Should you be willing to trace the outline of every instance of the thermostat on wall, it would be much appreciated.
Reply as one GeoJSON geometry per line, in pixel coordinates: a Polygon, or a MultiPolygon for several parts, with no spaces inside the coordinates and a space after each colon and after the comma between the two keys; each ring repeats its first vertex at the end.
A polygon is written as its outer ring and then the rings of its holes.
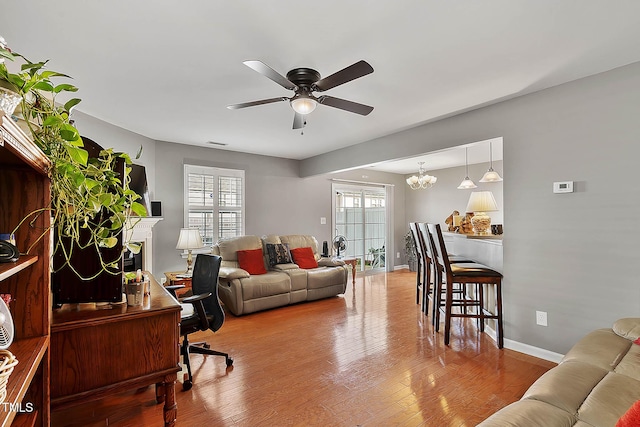
{"type": "Polygon", "coordinates": [[[553,185],[553,192],[556,193],[572,193],[573,191],[573,181],[567,181],[563,182],[554,182],[553,185]]]}

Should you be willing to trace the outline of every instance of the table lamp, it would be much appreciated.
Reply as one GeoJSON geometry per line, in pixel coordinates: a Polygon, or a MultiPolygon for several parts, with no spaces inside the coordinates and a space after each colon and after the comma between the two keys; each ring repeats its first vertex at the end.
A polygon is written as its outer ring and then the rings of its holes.
{"type": "Polygon", "coordinates": [[[187,250],[188,253],[187,258],[187,269],[185,274],[190,276],[192,273],[192,250],[195,249],[201,248],[204,246],[198,229],[193,229],[181,228],[177,244],[175,249],[183,250],[187,250]]]}
{"type": "Polygon", "coordinates": [[[498,209],[494,196],[491,191],[482,191],[478,192],[472,192],[470,196],[466,210],[466,212],[473,212],[474,214],[471,220],[475,234],[489,234],[491,218],[485,213],[491,211],[497,211],[498,209]]]}

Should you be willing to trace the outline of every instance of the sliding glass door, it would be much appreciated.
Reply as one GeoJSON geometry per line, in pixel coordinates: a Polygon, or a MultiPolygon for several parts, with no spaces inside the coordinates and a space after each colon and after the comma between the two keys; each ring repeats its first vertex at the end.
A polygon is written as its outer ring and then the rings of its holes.
{"type": "MultiPolygon", "coordinates": [[[[383,271],[386,265],[387,209],[386,191],[384,187],[373,187],[350,185],[334,184],[334,216],[335,236],[344,236],[346,240],[346,251],[341,251],[341,256],[354,257],[358,260],[358,267],[360,271],[383,271]]],[[[337,251],[334,247],[334,255],[337,255],[337,251]]]]}

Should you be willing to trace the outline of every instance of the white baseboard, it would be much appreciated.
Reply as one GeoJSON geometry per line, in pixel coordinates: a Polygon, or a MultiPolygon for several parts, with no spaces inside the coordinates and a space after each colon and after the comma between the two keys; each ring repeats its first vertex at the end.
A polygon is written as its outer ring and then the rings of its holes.
{"type": "MultiPolygon", "coordinates": [[[[560,362],[564,355],[553,352],[516,341],[507,339],[504,339],[504,347],[516,351],[535,357],[556,363],[560,362]]],[[[495,341],[497,341],[497,336],[494,330],[490,326],[485,326],[485,333],[491,337],[495,341]]]]}
{"type": "Polygon", "coordinates": [[[407,269],[408,271],[409,267],[408,264],[403,264],[405,265],[395,265],[394,267],[394,271],[403,269],[407,269]]]}

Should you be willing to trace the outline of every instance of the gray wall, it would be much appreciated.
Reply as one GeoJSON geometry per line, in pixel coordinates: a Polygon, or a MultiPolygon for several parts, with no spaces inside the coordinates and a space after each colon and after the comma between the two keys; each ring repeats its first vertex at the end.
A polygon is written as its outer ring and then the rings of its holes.
{"type": "Polygon", "coordinates": [[[99,144],[104,148],[113,148],[117,151],[127,153],[131,156],[133,163],[145,166],[151,199],[154,200],[155,180],[155,155],[156,145],[154,140],[115,126],[86,114],[74,110],[72,118],[81,135],[90,138],[99,144]],[[142,152],[139,159],[134,158],[142,146],[142,152]]]}
{"type": "Polygon", "coordinates": [[[399,158],[500,136],[504,137],[504,270],[505,338],[563,354],[584,334],[596,328],[609,327],[619,317],[640,316],[640,288],[635,270],[639,258],[638,243],[640,230],[636,225],[640,212],[640,190],[635,186],[640,146],[637,141],[640,130],[640,62],[624,67],[490,106],[302,161],[300,174],[308,176],[337,168],[345,168],[392,158],[399,158]],[[552,194],[552,182],[574,180],[577,192],[570,194],[552,194]],[[536,326],[535,310],[548,311],[548,327],[536,326]]]}
{"type": "MultiPolygon", "coordinates": [[[[157,142],[156,147],[156,200],[162,201],[163,218],[154,229],[154,274],[160,278],[162,272],[182,269],[186,264],[175,249],[179,229],[183,226],[183,164],[192,164],[245,170],[246,186],[246,233],[261,236],[265,234],[310,234],[315,236],[320,243],[324,240],[330,241],[334,234],[331,224],[331,179],[336,178],[385,183],[401,187],[403,176],[375,171],[355,171],[304,178],[299,177],[299,161],[163,142],[157,142]],[[320,217],[327,217],[327,224],[320,225],[320,217]],[[369,179],[361,178],[365,172],[369,179]]],[[[404,215],[404,195],[401,191],[395,198],[395,215],[396,245],[403,243],[404,215]]]]}
{"type": "MultiPolygon", "coordinates": [[[[465,166],[459,167],[428,171],[428,173],[437,177],[437,182],[432,188],[425,190],[407,190],[405,202],[405,216],[406,222],[423,222],[440,223],[444,228],[446,218],[455,210],[464,215],[470,194],[475,191],[492,191],[499,210],[495,212],[486,212],[491,218],[492,224],[504,224],[503,217],[504,212],[503,193],[503,182],[489,183],[480,183],[479,181],[490,166],[489,162],[488,163],[470,164],[468,168],[471,180],[477,185],[476,189],[460,190],[456,189],[465,176],[465,166]]],[[[503,166],[501,161],[493,161],[493,168],[502,175],[503,166]]]]}
{"type": "MultiPolygon", "coordinates": [[[[182,222],[182,163],[189,162],[225,167],[240,167],[247,170],[247,233],[309,233],[321,240],[329,240],[332,234],[329,224],[320,226],[319,216],[330,218],[330,178],[339,176],[327,173],[385,160],[401,158],[496,137],[504,137],[503,191],[504,221],[504,270],[505,338],[563,354],[585,333],[595,328],[608,327],[616,318],[640,315],[640,292],[634,268],[638,260],[637,243],[640,233],[635,225],[640,214],[640,193],[634,185],[640,148],[637,143],[640,127],[640,62],[628,66],[497,104],[299,162],[288,160],[159,142],[154,145],[150,140],[86,117],[76,119],[80,130],[106,147],[122,144],[134,153],[141,143],[145,146],[144,165],[156,164],[149,182],[155,190],[154,199],[163,201],[164,216],[154,237],[154,264],[159,272],[183,267],[184,263],[173,248],[182,222]],[[552,181],[576,181],[576,193],[557,195],[552,193],[552,181]],[[535,326],[535,310],[548,311],[549,327],[535,326]]],[[[417,210],[413,196],[407,196],[407,218],[404,209],[406,191],[403,177],[390,174],[380,177],[367,170],[344,173],[354,180],[366,173],[371,181],[395,183],[395,247],[402,248],[406,224],[417,210]]],[[[434,211],[433,218],[443,222],[442,214],[434,211]]]]}

